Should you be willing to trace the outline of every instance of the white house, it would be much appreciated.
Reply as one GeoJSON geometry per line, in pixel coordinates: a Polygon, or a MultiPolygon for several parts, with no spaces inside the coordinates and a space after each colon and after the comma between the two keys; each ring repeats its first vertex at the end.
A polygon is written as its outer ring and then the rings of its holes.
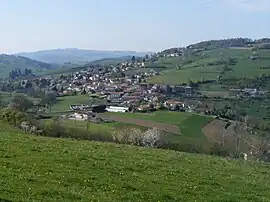
{"type": "Polygon", "coordinates": [[[128,112],[129,108],[127,107],[123,107],[113,106],[109,106],[105,108],[107,109],[106,110],[109,112],[122,112],[123,113],[128,112]]]}
{"type": "Polygon", "coordinates": [[[87,120],[88,119],[88,115],[84,114],[75,113],[68,119],[75,120],[87,120]]]}

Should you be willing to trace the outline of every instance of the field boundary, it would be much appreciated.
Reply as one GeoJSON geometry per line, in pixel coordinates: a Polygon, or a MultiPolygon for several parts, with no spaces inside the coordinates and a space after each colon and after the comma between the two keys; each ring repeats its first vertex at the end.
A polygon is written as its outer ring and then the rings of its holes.
{"type": "Polygon", "coordinates": [[[125,123],[133,124],[145,127],[153,128],[157,128],[160,130],[167,132],[176,134],[180,134],[180,128],[177,126],[176,125],[163,123],[152,121],[147,120],[143,120],[136,118],[123,117],[115,115],[101,114],[103,115],[98,115],[102,118],[108,119],[114,121],[125,123]]]}

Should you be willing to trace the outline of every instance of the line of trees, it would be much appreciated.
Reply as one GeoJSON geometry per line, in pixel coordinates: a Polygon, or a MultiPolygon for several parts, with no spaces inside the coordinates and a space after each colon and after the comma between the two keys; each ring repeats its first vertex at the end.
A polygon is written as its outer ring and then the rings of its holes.
{"type": "Polygon", "coordinates": [[[20,69],[11,70],[13,71],[9,72],[9,78],[13,80],[19,78],[26,78],[34,76],[34,75],[31,69],[29,69],[25,68],[22,72],[20,69]]]}

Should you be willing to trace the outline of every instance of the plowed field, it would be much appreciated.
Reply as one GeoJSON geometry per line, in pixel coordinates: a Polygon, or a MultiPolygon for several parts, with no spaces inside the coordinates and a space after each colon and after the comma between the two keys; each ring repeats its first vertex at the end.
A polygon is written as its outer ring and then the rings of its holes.
{"type": "Polygon", "coordinates": [[[180,128],[176,126],[171,124],[161,123],[156,122],[147,120],[143,120],[135,118],[125,117],[114,115],[103,114],[99,116],[102,118],[104,118],[115,121],[120,122],[126,123],[133,124],[146,127],[153,128],[157,128],[163,131],[171,133],[178,134],[180,133],[180,128]]]}

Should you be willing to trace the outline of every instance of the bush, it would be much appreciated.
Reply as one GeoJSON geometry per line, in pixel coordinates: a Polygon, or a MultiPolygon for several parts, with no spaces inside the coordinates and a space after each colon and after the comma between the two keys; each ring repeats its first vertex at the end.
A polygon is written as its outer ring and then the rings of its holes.
{"type": "Polygon", "coordinates": [[[204,143],[205,144],[197,142],[199,143],[194,142],[194,140],[191,141],[187,140],[183,142],[184,141],[178,142],[174,142],[170,140],[165,140],[167,141],[162,141],[159,148],[172,150],[184,152],[191,153],[210,154],[208,147],[209,147],[208,144],[204,143]]]}
{"type": "Polygon", "coordinates": [[[142,141],[141,139],[142,133],[142,131],[138,129],[134,128],[127,128],[129,129],[119,130],[121,131],[116,131],[112,133],[112,138],[114,142],[119,143],[127,144],[136,145],[140,146],[142,141]]]}
{"type": "Polygon", "coordinates": [[[42,128],[44,130],[44,134],[45,136],[63,138],[71,138],[78,139],[89,140],[105,142],[113,142],[113,139],[111,135],[100,133],[92,133],[85,129],[76,128],[66,127],[62,126],[59,120],[55,119],[54,120],[41,125],[40,128],[42,128]]]}
{"type": "Polygon", "coordinates": [[[3,121],[7,122],[12,125],[15,126],[19,126],[22,122],[27,120],[27,116],[26,114],[15,109],[9,108],[5,108],[0,110],[0,119],[3,121]]]}
{"type": "Polygon", "coordinates": [[[160,147],[162,142],[162,139],[164,135],[164,133],[156,128],[152,128],[154,129],[149,129],[143,133],[142,140],[141,139],[142,143],[142,146],[149,147],[160,147]]]}
{"type": "Polygon", "coordinates": [[[11,101],[11,106],[15,109],[19,111],[25,112],[29,109],[33,107],[33,105],[34,105],[32,101],[27,98],[26,96],[17,95],[13,97],[11,101]]]}
{"type": "Polygon", "coordinates": [[[155,147],[160,147],[164,133],[161,131],[155,128],[151,129],[146,130],[148,131],[143,132],[139,129],[135,128],[131,128],[120,131],[114,132],[112,134],[113,141],[119,143],[135,145],[139,146],[150,147],[154,148],[155,147]]]}
{"type": "Polygon", "coordinates": [[[230,152],[230,150],[228,148],[220,146],[219,144],[215,144],[210,148],[210,152],[212,152],[209,154],[219,156],[226,157],[230,156],[232,152],[230,152]]]}

